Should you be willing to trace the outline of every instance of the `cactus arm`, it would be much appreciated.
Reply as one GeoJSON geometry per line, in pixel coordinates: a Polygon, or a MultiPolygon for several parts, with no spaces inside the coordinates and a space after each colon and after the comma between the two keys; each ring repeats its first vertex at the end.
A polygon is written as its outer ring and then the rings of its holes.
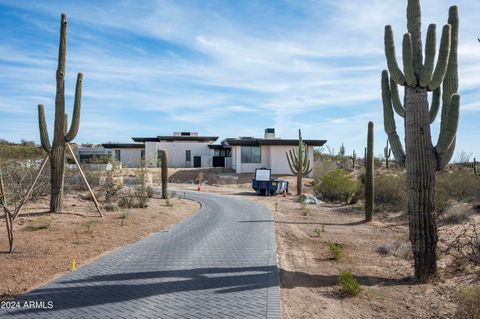
{"type": "Polygon", "coordinates": [[[406,111],[400,100],[398,89],[398,87],[395,81],[391,78],[390,79],[390,88],[391,96],[393,107],[396,113],[403,118],[405,117],[406,113],[406,111]]]}
{"type": "Polygon", "coordinates": [[[405,79],[408,85],[413,87],[416,86],[417,82],[416,77],[414,71],[413,62],[413,58],[412,39],[410,34],[409,33],[405,33],[403,39],[403,62],[405,79]]]}
{"type": "Polygon", "coordinates": [[[80,120],[81,103],[82,85],[83,79],[83,75],[82,73],[78,73],[77,78],[75,96],[74,101],[74,105],[72,123],[70,129],[66,135],[65,136],[65,141],[68,142],[72,141],[76,136],[78,132],[80,120]]]}
{"type": "Polygon", "coordinates": [[[384,39],[385,53],[387,61],[388,68],[390,73],[392,77],[396,83],[403,86],[406,82],[405,77],[398,65],[395,54],[395,48],[392,29],[390,25],[385,26],[385,35],[384,39]]]}
{"type": "Polygon", "coordinates": [[[440,103],[441,89],[439,86],[437,89],[433,91],[432,101],[430,110],[429,114],[430,118],[430,124],[432,124],[435,120],[437,116],[439,109],[440,103]]]}
{"type": "Polygon", "coordinates": [[[288,153],[287,151],[286,153],[288,164],[292,173],[296,175],[297,173],[294,167],[291,159],[290,158],[291,154],[291,150],[290,149],[288,153]],[[289,154],[290,153],[290,156],[289,154]]]}
{"type": "Polygon", "coordinates": [[[396,128],[393,110],[391,98],[391,94],[388,83],[388,73],[385,69],[382,73],[382,97],[383,103],[384,121],[384,125],[385,131],[388,136],[393,153],[398,162],[403,166],[405,162],[405,153],[399,137],[396,131],[396,128]]]}
{"type": "Polygon", "coordinates": [[[68,115],[66,112],[64,115],[64,134],[67,134],[68,128],[68,115]]]}
{"type": "Polygon", "coordinates": [[[428,28],[426,41],[425,56],[425,64],[421,74],[419,83],[421,87],[427,87],[431,81],[434,68],[435,57],[436,53],[436,24],[430,24],[428,28]]]}
{"type": "Polygon", "coordinates": [[[443,28],[439,55],[435,69],[433,73],[432,78],[428,86],[428,90],[432,91],[439,87],[442,83],[445,77],[449,60],[451,44],[451,26],[447,23],[443,28]]]}
{"type": "Polygon", "coordinates": [[[49,140],[48,131],[45,119],[44,108],[43,104],[39,104],[38,107],[38,114],[39,126],[40,134],[41,144],[44,150],[48,153],[51,151],[51,145],[49,140]]]}
{"type": "Polygon", "coordinates": [[[407,9],[407,27],[408,31],[411,35],[413,52],[413,67],[416,73],[421,73],[423,66],[422,46],[421,31],[421,9],[419,0],[408,0],[407,9]]]}
{"type": "Polygon", "coordinates": [[[445,155],[448,154],[448,150],[451,146],[455,139],[458,126],[460,100],[460,96],[458,94],[454,94],[451,99],[449,112],[448,116],[447,121],[441,130],[439,138],[436,147],[437,159],[441,162],[445,162],[445,155]]]}

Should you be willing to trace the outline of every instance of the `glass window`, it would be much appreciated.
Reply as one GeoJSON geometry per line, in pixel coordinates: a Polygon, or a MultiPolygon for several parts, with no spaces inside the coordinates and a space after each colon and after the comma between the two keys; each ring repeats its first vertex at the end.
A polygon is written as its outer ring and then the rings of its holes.
{"type": "Polygon", "coordinates": [[[141,158],[142,163],[144,160],[145,162],[145,150],[141,150],[140,156],[141,158]]]}
{"type": "Polygon", "coordinates": [[[189,162],[191,161],[191,152],[190,150],[186,150],[186,161],[189,162]]]}
{"type": "Polygon", "coordinates": [[[261,163],[261,148],[258,146],[242,146],[241,149],[241,162],[244,163],[261,163]]]}
{"type": "Polygon", "coordinates": [[[115,161],[120,162],[121,160],[121,150],[115,150],[115,161]]]}

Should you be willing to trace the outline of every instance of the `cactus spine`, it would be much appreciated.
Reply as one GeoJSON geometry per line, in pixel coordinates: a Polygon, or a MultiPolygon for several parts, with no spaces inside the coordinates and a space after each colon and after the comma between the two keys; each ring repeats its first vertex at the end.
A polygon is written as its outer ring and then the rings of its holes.
{"type": "Polygon", "coordinates": [[[162,198],[167,200],[168,196],[168,160],[167,151],[162,149],[161,154],[161,174],[162,194],[162,198]]]}
{"type": "Polygon", "coordinates": [[[65,113],[65,75],[67,19],[65,14],[61,14],[60,39],[58,61],[58,65],[56,73],[55,119],[54,124],[54,136],[52,145],[49,140],[43,105],[38,104],[38,114],[41,145],[49,155],[51,167],[51,189],[50,212],[59,212],[62,207],[62,199],[64,179],[65,155],[66,144],[73,140],[76,136],[79,128],[81,103],[81,95],[83,75],[78,72],[75,94],[73,115],[71,125],[68,131],[67,117],[65,113]]]}
{"type": "Polygon", "coordinates": [[[374,173],[373,175],[374,167],[374,145],[374,131],[373,133],[374,126],[373,122],[369,122],[368,125],[367,143],[365,163],[365,218],[367,222],[372,220],[374,205],[374,173]]]}
{"type": "Polygon", "coordinates": [[[311,173],[313,168],[310,168],[310,161],[308,160],[307,147],[303,142],[301,134],[301,130],[299,130],[299,146],[286,152],[287,159],[290,169],[297,177],[297,195],[302,195],[302,183],[303,177],[311,173]]]}
{"type": "Polygon", "coordinates": [[[352,157],[352,168],[355,169],[356,154],[355,150],[353,150],[352,157]]]}
{"type": "Polygon", "coordinates": [[[474,173],[476,176],[480,176],[480,171],[478,169],[478,163],[476,162],[476,158],[474,158],[474,160],[472,164],[472,167],[474,171],[474,173]]]}
{"type": "Polygon", "coordinates": [[[407,23],[408,31],[403,38],[403,73],[396,62],[392,29],[389,25],[385,27],[385,52],[389,71],[382,71],[382,92],[385,128],[394,156],[400,165],[405,165],[407,174],[408,210],[410,235],[414,256],[416,280],[427,283],[436,273],[437,265],[437,233],[435,199],[436,179],[436,172],[444,168],[450,160],[454,152],[459,113],[460,98],[457,93],[458,89],[457,51],[458,39],[458,11],[456,6],[450,7],[448,22],[443,28],[438,59],[434,67],[435,54],[436,28],[433,24],[428,27],[424,60],[423,56],[421,34],[421,13],[419,0],[408,0],[407,13],[407,23]],[[436,146],[431,141],[430,124],[434,122],[440,108],[440,96],[442,96],[442,105],[440,133],[436,146]],[[396,130],[394,112],[404,119],[405,131],[405,151],[396,130]],[[397,85],[404,86],[405,94],[404,105],[400,102],[397,85]],[[428,92],[432,92],[432,102],[429,106],[428,92]]]}
{"type": "Polygon", "coordinates": [[[389,167],[389,159],[391,155],[391,149],[389,147],[389,142],[387,138],[386,147],[384,149],[384,154],[386,166],[387,170],[389,167]]]}

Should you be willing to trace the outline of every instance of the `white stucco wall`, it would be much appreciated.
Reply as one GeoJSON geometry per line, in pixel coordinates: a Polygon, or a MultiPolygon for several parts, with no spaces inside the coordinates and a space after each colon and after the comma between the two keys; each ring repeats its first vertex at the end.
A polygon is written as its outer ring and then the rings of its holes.
{"type": "Polygon", "coordinates": [[[176,141],[172,142],[157,142],[157,149],[162,150],[166,150],[168,154],[168,163],[169,167],[176,168],[188,168],[193,167],[194,163],[194,156],[198,156],[202,157],[201,163],[203,167],[207,167],[211,166],[211,158],[209,159],[207,158],[213,156],[213,150],[208,148],[208,144],[203,142],[189,141],[176,141]],[[186,160],[186,153],[187,149],[191,151],[191,161],[187,163],[186,160]]]}
{"type": "MultiPolygon", "coordinates": [[[[287,151],[293,148],[293,146],[261,146],[261,163],[241,163],[241,146],[232,146],[232,168],[238,173],[254,173],[256,168],[265,167],[271,169],[271,173],[277,175],[293,175],[289,167],[286,155],[287,151]]],[[[313,147],[308,147],[308,155],[311,165],[313,165],[313,147]]],[[[313,171],[307,176],[309,177],[313,177],[313,171]]]]}
{"type": "Polygon", "coordinates": [[[115,153],[116,149],[121,151],[120,157],[121,161],[123,167],[140,167],[141,163],[141,150],[143,149],[128,149],[112,148],[112,159],[115,159],[115,153]]]}
{"type": "Polygon", "coordinates": [[[149,141],[145,142],[145,158],[147,167],[157,167],[157,148],[158,150],[157,142],[147,142],[149,141]]]}

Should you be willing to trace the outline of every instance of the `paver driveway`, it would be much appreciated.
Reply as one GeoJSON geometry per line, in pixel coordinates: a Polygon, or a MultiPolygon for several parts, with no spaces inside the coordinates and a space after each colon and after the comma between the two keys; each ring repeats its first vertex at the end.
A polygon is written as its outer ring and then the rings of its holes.
{"type": "Polygon", "coordinates": [[[202,204],[200,211],[168,230],[155,234],[106,256],[31,292],[19,298],[22,306],[25,301],[44,301],[47,308],[52,301],[54,307],[49,310],[30,309],[0,310],[0,317],[27,318],[233,318],[280,318],[280,292],[276,259],[274,225],[271,211],[251,201],[224,196],[201,193],[191,193],[186,195],[202,204]]]}

